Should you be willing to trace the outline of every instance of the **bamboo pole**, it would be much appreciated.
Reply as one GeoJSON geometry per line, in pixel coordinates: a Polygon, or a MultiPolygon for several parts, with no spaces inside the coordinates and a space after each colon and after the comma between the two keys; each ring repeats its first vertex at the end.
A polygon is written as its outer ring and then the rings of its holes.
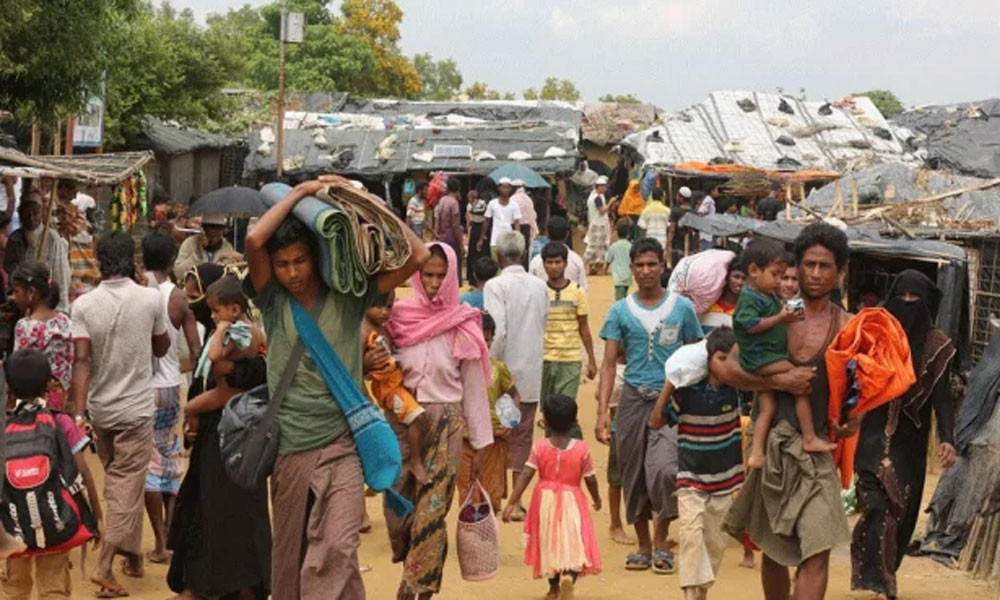
{"type": "Polygon", "coordinates": [[[845,215],[845,211],[843,203],[842,189],[841,184],[841,180],[837,179],[835,182],[835,203],[838,208],[840,218],[843,219],[845,215]]]}
{"type": "Polygon", "coordinates": [[[791,220],[791,206],[794,201],[793,199],[791,183],[790,182],[785,184],[786,217],[786,220],[791,220]]]}
{"type": "Polygon", "coordinates": [[[857,217],[859,213],[859,186],[856,178],[852,177],[852,198],[853,216],[857,217]]]}
{"type": "Polygon", "coordinates": [[[807,198],[805,191],[805,182],[801,182],[799,189],[800,195],[800,204],[804,207],[808,207],[808,203],[807,198]]]}
{"type": "Polygon", "coordinates": [[[54,179],[50,192],[49,198],[43,218],[43,228],[42,237],[38,253],[37,260],[42,260],[45,255],[48,237],[47,236],[50,224],[53,207],[57,199],[57,195],[59,179],[54,179]]]}
{"type": "Polygon", "coordinates": [[[53,142],[53,148],[52,152],[53,156],[59,156],[61,149],[61,136],[62,124],[61,119],[57,118],[54,125],[52,144],[53,142]]]}
{"type": "Polygon", "coordinates": [[[37,120],[32,120],[30,150],[30,155],[35,156],[40,155],[40,144],[41,132],[37,120]]]}

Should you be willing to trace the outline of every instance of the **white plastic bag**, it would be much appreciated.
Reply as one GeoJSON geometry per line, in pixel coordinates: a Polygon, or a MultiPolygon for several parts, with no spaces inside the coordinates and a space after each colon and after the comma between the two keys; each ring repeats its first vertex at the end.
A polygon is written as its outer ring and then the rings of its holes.
{"type": "Polygon", "coordinates": [[[517,427],[520,422],[521,417],[521,413],[519,408],[510,395],[505,393],[498,398],[495,405],[495,412],[499,420],[502,427],[509,429],[513,429],[517,427]]]}
{"type": "Polygon", "coordinates": [[[696,343],[683,346],[673,353],[666,362],[664,367],[666,379],[677,389],[694,385],[705,379],[708,375],[708,356],[706,339],[696,343]]]}

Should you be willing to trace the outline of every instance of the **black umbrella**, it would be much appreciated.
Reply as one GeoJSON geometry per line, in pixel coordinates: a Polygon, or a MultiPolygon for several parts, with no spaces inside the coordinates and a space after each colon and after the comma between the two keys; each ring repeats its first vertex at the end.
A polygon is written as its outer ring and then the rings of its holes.
{"type": "Polygon", "coordinates": [[[258,191],[250,188],[233,186],[215,190],[200,197],[190,207],[189,214],[194,215],[221,214],[229,216],[255,216],[263,214],[267,209],[258,191]]]}

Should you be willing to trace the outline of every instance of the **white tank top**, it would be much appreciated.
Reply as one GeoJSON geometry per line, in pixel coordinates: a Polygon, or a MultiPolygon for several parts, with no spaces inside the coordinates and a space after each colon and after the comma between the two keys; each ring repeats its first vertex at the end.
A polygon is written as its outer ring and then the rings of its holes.
{"type": "Polygon", "coordinates": [[[151,273],[147,273],[147,284],[151,287],[158,287],[161,293],[163,308],[167,325],[167,333],[170,340],[170,346],[166,354],[161,358],[153,358],[153,366],[152,387],[157,388],[169,388],[181,385],[180,362],[178,356],[177,339],[180,329],[174,327],[169,317],[169,303],[172,292],[176,287],[173,282],[168,280],[156,285],[155,278],[151,273]]]}

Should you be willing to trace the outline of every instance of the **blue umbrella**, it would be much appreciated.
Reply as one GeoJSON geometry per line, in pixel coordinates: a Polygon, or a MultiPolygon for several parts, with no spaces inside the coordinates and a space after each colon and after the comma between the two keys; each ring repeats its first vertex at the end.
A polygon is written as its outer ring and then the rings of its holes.
{"type": "Polygon", "coordinates": [[[489,173],[488,177],[497,183],[501,178],[506,177],[512,180],[520,179],[524,181],[527,188],[551,188],[550,184],[536,172],[530,168],[517,163],[509,163],[500,167],[489,173]]]}

